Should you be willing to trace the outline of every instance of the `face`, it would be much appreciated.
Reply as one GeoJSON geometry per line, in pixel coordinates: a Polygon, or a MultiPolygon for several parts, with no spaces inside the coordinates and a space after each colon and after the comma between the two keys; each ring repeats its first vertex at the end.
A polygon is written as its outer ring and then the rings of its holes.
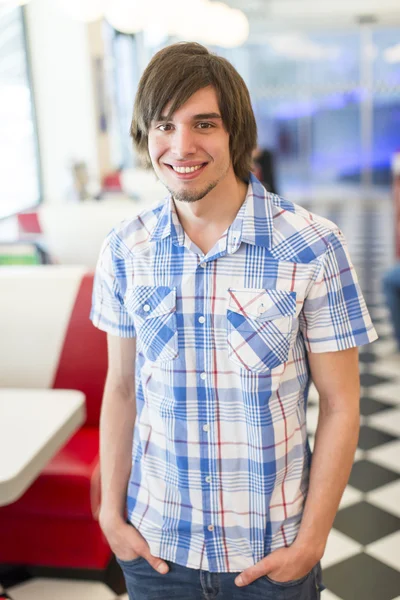
{"type": "MultiPolygon", "coordinates": [[[[151,123],[148,138],[148,148],[153,167],[157,175],[176,200],[187,202],[197,202],[218,186],[222,186],[227,177],[234,177],[229,148],[229,136],[222,121],[216,93],[213,87],[209,86],[194,93],[172,116],[170,122],[164,119],[151,123]]],[[[164,108],[162,117],[168,114],[170,104],[164,108]]]]}

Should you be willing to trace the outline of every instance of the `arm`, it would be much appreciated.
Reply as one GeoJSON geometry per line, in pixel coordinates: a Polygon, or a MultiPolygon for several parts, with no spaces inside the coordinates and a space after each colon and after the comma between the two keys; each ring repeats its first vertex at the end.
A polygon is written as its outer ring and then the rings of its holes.
{"type": "Polygon", "coordinates": [[[151,555],[147,542],[135,528],[125,522],[125,504],[128,484],[131,468],[131,457],[134,425],[136,417],[135,384],[135,364],[136,344],[134,338],[124,338],[108,335],[108,369],[100,419],[100,461],[102,496],[100,515],[100,525],[114,553],[123,560],[132,560],[142,555],[153,567],[163,573],[168,571],[167,563],[151,555]]]}
{"type": "Polygon", "coordinates": [[[124,518],[126,495],[131,466],[131,455],[134,424],[136,416],[135,393],[135,338],[122,339],[115,336],[108,335],[108,369],[103,398],[100,421],[100,459],[102,496],[100,515],[100,521],[101,525],[112,518],[124,518]]]}
{"type": "Polygon", "coordinates": [[[243,584],[236,580],[238,585],[247,585],[256,579],[266,574],[276,581],[286,581],[298,579],[306,575],[323,556],[328,536],[334,520],[342,495],[350,474],[359,435],[359,401],[360,391],[357,347],[344,351],[308,354],[312,378],[320,396],[320,411],[310,474],[310,483],[299,533],[294,543],[288,548],[282,548],[273,552],[254,566],[241,573],[243,584]]]}
{"type": "Polygon", "coordinates": [[[300,530],[295,543],[304,551],[310,553],[311,548],[315,554],[316,563],[323,555],[327,540],[344,490],[349,478],[359,435],[359,407],[360,389],[357,348],[343,351],[323,354],[309,354],[309,360],[312,377],[320,397],[320,410],[310,475],[310,483],[300,530]]]}

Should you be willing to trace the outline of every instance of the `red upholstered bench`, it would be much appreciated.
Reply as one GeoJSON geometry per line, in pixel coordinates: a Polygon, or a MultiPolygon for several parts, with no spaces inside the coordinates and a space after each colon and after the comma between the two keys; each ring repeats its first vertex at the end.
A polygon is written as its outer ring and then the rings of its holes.
{"type": "Polygon", "coordinates": [[[27,212],[19,213],[17,216],[18,227],[21,234],[28,233],[42,233],[40,225],[38,218],[38,215],[36,211],[32,212],[27,212]]]}
{"type": "Polygon", "coordinates": [[[93,274],[80,267],[52,266],[6,267],[0,269],[0,329],[7,343],[0,346],[0,387],[74,389],[83,391],[86,396],[87,419],[85,424],[53,459],[22,497],[12,504],[0,508],[0,563],[105,570],[112,556],[109,547],[102,534],[97,520],[100,496],[99,465],[99,416],[107,365],[106,335],[92,326],[89,318],[93,280],[93,274]]]}

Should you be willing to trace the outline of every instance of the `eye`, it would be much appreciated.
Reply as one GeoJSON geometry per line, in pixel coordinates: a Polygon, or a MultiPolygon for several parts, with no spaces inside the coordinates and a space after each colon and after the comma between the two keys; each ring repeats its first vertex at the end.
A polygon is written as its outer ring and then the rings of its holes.
{"type": "Polygon", "coordinates": [[[213,124],[209,122],[200,122],[196,124],[196,128],[197,127],[200,129],[209,129],[214,127],[214,124],[213,124]]]}
{"type": "Polygon", "coordinates": [[[172,124],[168,123],[165,123],[158,126],[157,129],[164,132],[165,131],[170,131],[172,128],[172,124]]]}

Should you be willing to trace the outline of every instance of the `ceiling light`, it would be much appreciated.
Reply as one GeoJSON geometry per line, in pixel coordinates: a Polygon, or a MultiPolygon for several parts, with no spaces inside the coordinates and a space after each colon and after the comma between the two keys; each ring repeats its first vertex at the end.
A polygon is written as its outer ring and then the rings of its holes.
{"type": "Polygon", "coordinates": [[[105,0],[56,0],[57,4],[62,12],[69,17],[80,22],[91,22],[99,20],[104,15],[105,0]]]}
{"type": "Polygon", "coordinates": [[[241,45],[247,39],[249,32],[249,26],[247,18],[242,11],[231,8],[223,2],[210,2],[202,0],[196,0],[195,19],[193,16],[193,11],[182,11],[186,17],[178,22],[176,32],[182,39],[189,40],[194,40],[207,45],[226,47],[233,47],[241,45]]]}
{"type": "Polygon", "coordinates": [[[397,44],[397,45],[387,48],[384,53],[384,57],[387,63],[395,63],[400,62],[400,44],[397,44]]]}
{"type": "MultiPolygon", "coordinates": [[[[105,17],[110,24],[118,31],[129,34],[136,33],[144,29],[150,24],[152,17],[152,2],[140,0],[109,0],[106,4],[105,13],[105,17]]],[[[168,10],[167,6],[164,10],[168,10]]]]}
{"type": "Polygon", "coordinates": [[[227,22],[219,33],[219,45],[223,47],[235,47],[243,45],[249,36],[249,23],[245,14],[241,11],[237,9],[231,9],[227,17],[227,22]]]}

